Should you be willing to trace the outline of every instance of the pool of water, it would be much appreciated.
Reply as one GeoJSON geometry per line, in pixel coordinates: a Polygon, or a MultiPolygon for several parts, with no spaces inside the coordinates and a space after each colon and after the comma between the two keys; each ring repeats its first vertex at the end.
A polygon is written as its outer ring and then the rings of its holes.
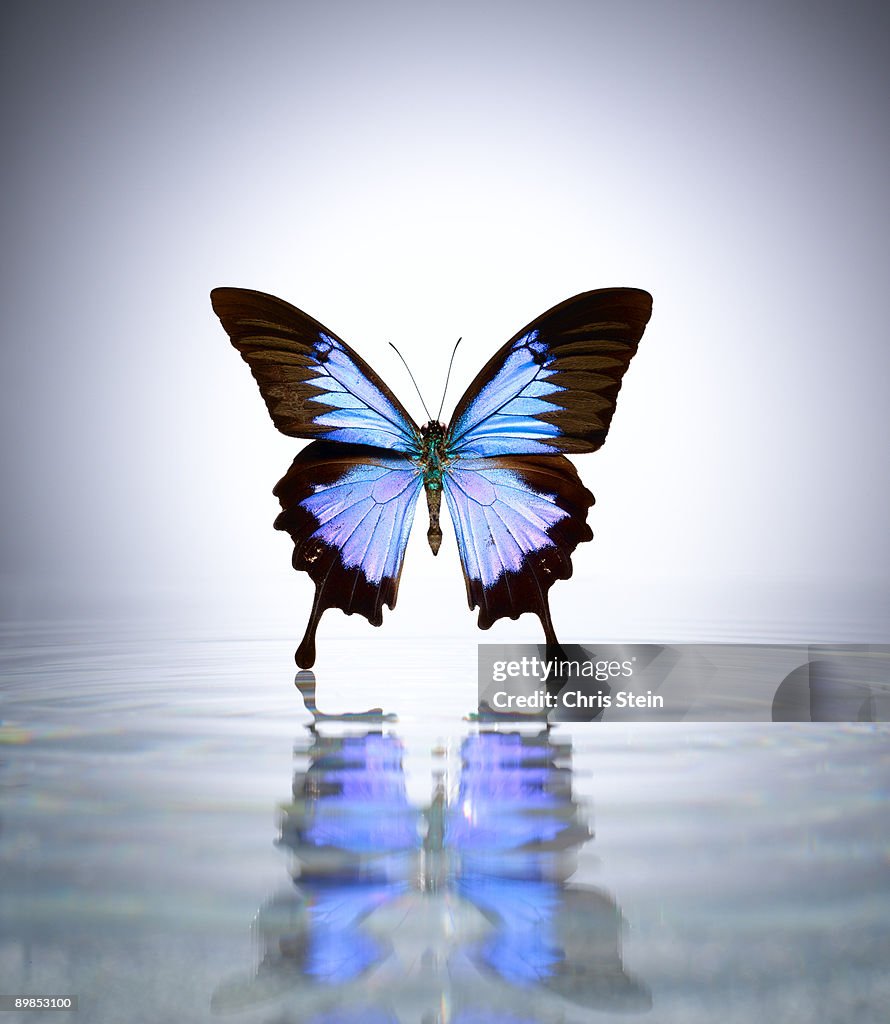
{"type": "MultiPolygon", "coordinates": [[[[661,1022],[886,1022],[890,993],[890,729],[886,724],[782,724],[478,723],[474,649],[455,644],[344,643],[317,678],[315,697],[325,716],[312,717],[294,683],[290,640],[105,630],[83,625],[8,629],[3,639],[0,741],[0,994],[77,994],[77,1019],[93,1022],[438,1022],[510,1024],[645,1019],[661,1022]]],[[[4,1021],[66,1020],[56,1012],[4,1013],[4,1021]]]]}

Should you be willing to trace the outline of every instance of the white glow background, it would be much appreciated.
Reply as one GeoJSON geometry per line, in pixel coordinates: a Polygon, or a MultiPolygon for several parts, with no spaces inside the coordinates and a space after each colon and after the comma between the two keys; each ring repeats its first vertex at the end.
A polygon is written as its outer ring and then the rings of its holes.
{"type": "MultiPolygon", "coordinates": [[[[450,346],[463,334],[445,414],[491,352],[532,317],[578,291],[613,285],[640,286],[654,293],[654,317],[628,375],[606,448],[576,462],[598,501],[591,518],[596,540],[577,551],[575,579],[553,589],[554,620],[565,638],[888,638],[888,251],[888,9],[879,4],[547,3],[42,3],[6,7],[3,310],[3,608],[8,618],[135,615],[235,630],[248,624],[300,638],[313,586],[290,568],[291,540],[271,528],[278,506],[270,492],[300,444],[276,434],[250,374],[212,314],[207,293],[220,284],[268,290],[304,308],[356,347],[421,419],[413,388],[386,342],[399,344],[431,405],[438,405],[450,346]]],[[[396,610],[383,623],[390,636],[449,634],[465,641],[537,638],[537,622],[527,618],[479,635],[468,612],[451,529],[435,561],[425,545],[426,513],[421,502],[396,610]]],[[[370,625],[331,612],[319,636],[371,634],[370,625]]]]}

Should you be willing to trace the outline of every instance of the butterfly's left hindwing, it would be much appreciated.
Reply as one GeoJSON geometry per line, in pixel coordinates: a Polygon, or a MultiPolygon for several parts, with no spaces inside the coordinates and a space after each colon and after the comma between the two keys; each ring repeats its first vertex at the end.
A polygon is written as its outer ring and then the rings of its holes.
{"type": "Polygon", "coordinates": [[[595,499],[582,484],[573,465],[561,455],[457,459],[443,476],[443,487],[457,539],[470,608],[479,607],[478,626],[487,630],[497,619],[531,612],[540,617],[548,644],[557,642],[550,617],[548,591],[555,581],[572,575],[571,555],[577,545],[593,537],[585,518],[595,499]]]}
{"type": "Polygon", "coordinates": [[[309,573],[317,588],[306,633],[295,657],[300,668],[310,668],[315,661],[315,632],[322,613],[333,606],[348,614],[359,613],[375,625],[381,625],[383,605],[394,608],[405,550],[423,480],[418,465],[412,459],[393,451],[362,446],[316,441],[302,450],[274,491],[284,509],[275,521],[275,528],[287,531],[294,541],[293,568],[309,573]]]}

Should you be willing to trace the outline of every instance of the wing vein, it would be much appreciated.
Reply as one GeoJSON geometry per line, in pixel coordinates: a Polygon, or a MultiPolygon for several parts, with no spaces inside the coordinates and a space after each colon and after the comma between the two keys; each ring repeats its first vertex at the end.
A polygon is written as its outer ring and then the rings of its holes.
{"type": "MultiPolygon", "coordinates": [[[[329,371],[326,365],[322,363],[315,357],[316,364],[321,372],[338,384],[348,393],[372,411],[394,427],[396,432],[393,436],[400,436],[410,441],[417,451],[417,438],[414,432],[409,433],[399,424],[398,420],[393,418],[373,405],[351,388],[342,380],[329,371]]],[[[323,396],[318,396],[314,400],[318,401],[323,396]]],[[[391,431],[383,431],[391,434],[391,431]]]]}
{"type": "Polygon", "coordinates": [[[466,445],[457,445],[456,442],[465,437],[468,433],[476,431],[483,423],[495,416],[501,414],[501,410],[512,401],[521,397],[526,389],[537,380],[540,373],[545,367],[542,363],[536,371],[533,377],[517,392],[510,393],[508,397],[495,409],[480,419],[468,425],[458,434],[453,437],[449,445],[451,451],[458,452],[466,445]]]}

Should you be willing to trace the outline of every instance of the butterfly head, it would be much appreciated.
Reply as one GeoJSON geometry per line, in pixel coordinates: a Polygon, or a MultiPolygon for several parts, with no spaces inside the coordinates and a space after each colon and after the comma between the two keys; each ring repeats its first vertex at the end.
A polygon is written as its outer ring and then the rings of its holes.
{"type": "Polygon", "coordinates": [[[430,420],[420,428],[421,436],[425,443],[429,441],[444,442],[447,430],[445,424],[434,420],[430,420]]]}

